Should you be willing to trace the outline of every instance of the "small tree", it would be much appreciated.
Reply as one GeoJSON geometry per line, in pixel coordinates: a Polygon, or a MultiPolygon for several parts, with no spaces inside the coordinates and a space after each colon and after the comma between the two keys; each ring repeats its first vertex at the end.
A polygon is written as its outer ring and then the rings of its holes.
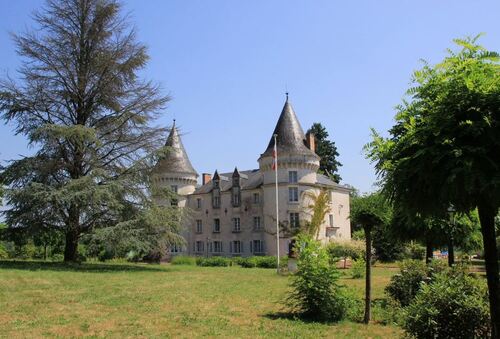
{"type": "Polygon", "coordinates": [[[343,293],[342,288],[338,283],[340,274],[334,263],[332,263],[325,248],[317,241],[306,235],[302,234],[297,237],[296,248],[298,252],[297,265],[298,270],[292,277],[291,286],[292,290],[287,300],[288,305],[296,312],[303,316],[325,321],[338,321],[345,317],[346,311],[346,297],[343,293]]]}
{"type": "Polygon", "coordinates": [[[316,141],[316,154],[320,156],[320,171],[326,174],[331,177],[334,182],[340,182],[341,178],[338,172],[339,168],[343,165],[336,159],[339,155],[335,142],[328,140],[329,134],[324,126],[320,123],[314,123],[311,127],[306,133],[313,133],[315,137],[316,141]]]}
{"type": "Polygon", "coordinates": [[[389,207],[380,193],[372,193],[372,194],[359,197],[352,200],[350,215],[351,223],[358,224],[364,229],[366,241],[366,253],[365,298],[365,309],[364,322],[368,324],[371,317],[371,278],[372,244],[372,230],[388,222],[391,217],[391,212],[389,207]]]}

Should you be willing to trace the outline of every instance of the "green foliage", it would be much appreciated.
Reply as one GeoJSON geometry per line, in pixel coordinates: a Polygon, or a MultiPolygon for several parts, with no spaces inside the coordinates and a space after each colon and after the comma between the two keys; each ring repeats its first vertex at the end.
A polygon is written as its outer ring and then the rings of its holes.
{"type": "Polygon", "coordinates": [[[310,317],[318,320],[327,321],[338,321],[344,318],[346,315],[347,298],[342,287],[337,283],[340,275],[339,271],[331,261],[325,248],[320,245],[320,243],[304,235],[300,235],[297,240],[298,255],[297,266],[298,270],[291,278],[291,291],[288,297],[287,302],[293,311],[305,317],[310,317]]]}
{"type": "Polygon", "coordinates": [[[400,273],[393,276],[390,282],[385,289],[386,293],[400,305],[404,307],[408,306],[419,292],[424,284],[431,282],[434,276],[435,275],[447,271],[448,269],[446,262],[439,260],[433,260],[428,266],[422,260],[406,260],[400,263],[400,273]]]}
{"type": "Polygon", "coordinates": [[[21,63],[18,76],[0,78],[0,113],[5,122],[14,125],[15,132],[24,136],[36,150],[35,154],[11,162],[0,171],[0,182],[6,186],[5,194],[7,209],[5,213],[7,225],[12,228],[24,228],[30,232],[50,228],[64,233],[66,261],[78,261],[77,249],[81,235],[90,233],[99,228],[117,226],[129,221],[123,234],[129,236],[148,234],[140,240],[155,239],[149,247],[157,247],[157,242],[163,240],[161,223],[153,228],[139,223],[146,219],[144,214],[151,210],[152,201],[149,174],[158,157],[154,150],[162,147],[164,130],[154,125],[169,97],[161,95],[159,86],[140,78],[148,59],[145,46],[138,42],[132,28],[122,16],[120,3],[114,0],[90,1],[75,1],[53,0],[34,15],[35,29],[13,37],[21,63]]]}
{"type": "Polygon", "coordinates": [[[316,154],[320,157],[320,171],[327,174],[334,181],[338,183],[340,182],[341,178],[338,173],[339,167],[343,166],[337,159],[339,154],[335,145],[335,142],[328,140],[329,134],[324,126],[320,123],[314,123],[311,127],[307,132],[309,133],[313,133],[315,137],[316,150],[316,154]]]}
{"type": "Polygon", "coordinates": [[[381,225],[373,230],[372,241],[375,252],[376,259],[382,262],[392,262],[403,259],[404,253],[404,246],[402,242],[396,238],[390,233],[388,225],[381,225]]]}
{"type": "Polygon", "coordinates": [[[371,194],[352,198],[351,200],[350,215],[351,223],[362,226],[364,228],[365,226],[370,228],[382,226],[390,222],[392,215],[392,211],[390,205],[388,205],[384,197],[378,193],[373,193],[371,194]]]}
{"type": "Polygon", "coordinates": [[[393,276],[385,290],[388,295],[402,306],[408,306],[415,297],[422,287],[422,284],[426,282],[428,278],[428,269],[423,261],[407,260],[400,263],[400,273],[393,276]]]}
{"type": "Polygon", "coordinates": [[[187,265],[192,266],[196,265],[196,259],[195,257],[179,255],[178,256],[174,256],[171,260],[171,264],[174,265],[187,265]]]}
{"type": "Polygon", "coordinates": [[[416,242],[410,241],[412,242],[407,243],[404,248],[404,254],[403,254],[406,259],[421,260],[425,259],[426,252],[426,248],[423,246],[416,242]]]}
{"type": "Polygon", "coordinates": [[[215,256],[211,257],[207,257],[209,258],[201,257],[197,257],[196,260],[196,264],[197,266],[210,267],[224,267],[231,266],[232,262],[230,258],[215,256]]]}
{"type": "Polygon", "coordinates": [[[360,229],[353,231],[351,237],[354,241],[355,240],[365,241],[365,234],[363,229],[360,229]]]}
{"type": "Polygon", "coordinates": [[[316,239],[318,239],[320,228],[324,221],[326,216],[331,210],[331,205],[330,192],[325,189],[321,189],[318,194],[308,191],[305,193],[305,197],[309,199],[310,203],[306,206],[311,216],[310,221],[306,221],[304,226],[302,227],[302,231],[307,234],[316,239]]]}
{"type": "Polygon", "coordinates": [[[403,326],[407,333],[418,338],[490,338],[489,310],[486,283],[482,280],[459,272],[447,273],[436,274],[431,284],[424,285],[416,297],[405,310],[405,320],[403,326]]]}
{"type": "Polygon", "coordinates": [[[5,249],[5,245],[1,242],[0,243],[0,260],[7,259],[9,258],[9,252],[8,254],[6,247],[5,249]]]}
{"type": "Polygon", "coordinates": [[[353,260],[351,268],[351,275],[353,279],[359,279],[364,277],[365,275],[365,271],[366,261],[363,259],[359,259],[357,260],[353,260]]]}
{"type": "MultiPolygon", "coordinates": [[[[263,268],[276,269],[277,265],[276,256],[253,256],[251,257],[238,257],[232,258],[233,262],[238,265],[245,268],[255,268],[253,267],[263,268]]],[[[280,267],[286,267],[288,259],[288,257],[280,257],[280,267]]]]}
{"type": "Polygon", "coordinates": [[[364,241],[351,240],[351,241],[338,241],[331,242],[327,245],[326,249],[329,255],[332,260],[336,260],[344,258],[350,258],[354,260],[363,259],[365,256],[365,245],[364,241]]]}

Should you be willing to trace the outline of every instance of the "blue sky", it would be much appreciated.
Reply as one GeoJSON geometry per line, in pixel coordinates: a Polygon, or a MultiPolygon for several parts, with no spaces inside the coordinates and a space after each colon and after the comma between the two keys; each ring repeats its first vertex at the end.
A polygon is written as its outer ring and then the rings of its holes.
{"type": "MultiPolygon", "coordinates": [[[[480,43],[490,49],[500,51],[500,1],[431,0],[427,1],[298,1],[292,0],[200,1],[124,0],[124,10],[131,13],[131,19],[138,31],[138,38],[147,45],[151,59],[144,76],[160,83],[173,98],[158,124],[169,125],[175,117],[184,134],[183,141],[197,172],[230,171],[236,166],[240,169],[256,168],[259,155],[265,150],[283,104],[286,90],[290,91],[290,99],[305,131],[315,121],[325,125],[338,148],[343,166],[340,171],[343,181],[365,191],[370,191],[375,180],[373,168],[362,152],[362,146],[369,141],[370,126],[384,132],[392,125],[395,105],[400,103],[413,71],[420,66],[419,59],[437,62],[442,59],[453,38],[486,32],[480,43]]],[[[43,0],[0,1],[0,74],[14,74],[19,62],[8,32],[21,32],[32,25],[29,13],[43,5],[43,0]]],[[[0,161],[11,159],[30,152],[23,136],[13,136],[12,126],[0,125],[0,161]]]]}

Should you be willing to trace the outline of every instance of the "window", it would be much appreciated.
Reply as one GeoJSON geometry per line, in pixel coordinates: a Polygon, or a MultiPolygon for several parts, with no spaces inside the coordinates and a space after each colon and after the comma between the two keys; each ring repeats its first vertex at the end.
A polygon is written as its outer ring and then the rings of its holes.
{"type": "Polygon", "coordinates": [[[213,244],[212,252],[215,253],[221,253],[222,251],[222,242],[220,241],[214,241],[213,244]]]}
{"type": "Polygon", "coordinates": [[[261,218],[259,216],[255,216],[253,219],[253,222],[254,230],[260,230],[261,228],[261,218]]]}
{"type": "Polygon", "coordinates": [[[171,189],[174,193],[178,193],[178,186],[176,185],[171,185],[171,189]]]}
{"type": "Polygon", "coordinates": [[[177,253],[182,252],[182,246],[174,245],[170,247],[170,252],[173,253],[177,253]]]}
{"type": "Polygon", "coordinates": [[[253,203],[255,204],[259,204],[260,202],[260,197],[259,193],[254,193],[253,196],[253,203]]]}
{"type": "Polygon", "coordinates": [[[219,208],[220,206],[220,196],[216,195],[213,198],[213,207],[215,208],[219,208]]]}
{"type": "Polygon", "coordinates": [[[290,227],[292,228],[296,228],[300,227],[299,213],[290,213],[290,227]]]}
{"type": "Polygon", "coordinates": [[[200,209],[201,209],[202,205],[201,200],[201,198],[197,198],[197,208],[200,209]]]}
{"type": "Polygon", "coordinates": [[[296,183],[298,182],[297,171],[289,171],[289,183],[296,183]]]}
{"type": "Polygon", "coordinates": [[[233,232],[240,232],[240,218],[233,218],[233,232]]]}
{"type": "Polygon", "coordinates": [[[298,187],[289,187],[289,202],[298,202],[298,187]]]}
{"type": "Polygon", "coordinates": [[[220,219],[216,218],[218,219],[214,219],[213,232],[215,233],[219,233],[220,231],[220,219]]]}
{"type": "Polygon", "coordinates": [[[201,233],[203,232],[202,227],[202,220],[196,220],[196,233],[201,233]]]}
{"type": "Polygon", "coordinates": [[[171,201],[171,206],[178,206],[178,199],[174,198],[172,198],[171,201]]]}
{"type": "Polygon", "coordinates": [[[264,253],[264,244],[262,240],[252,240],[254,241],[250,241],[250,249],[251,253],[257,254],[261,254],[264,253]]]}
{"type": "Polygon", "coordinates": [[[332,227],[334,226],[334,223],[333,214],[330,214],[329,217],[329,226],[332,227]]]}
{"type": "Polygon", "coordinates": [[[202,241],[196,241],[195,246],[195,251],[199,253],[202,252],[204,252],[204,242],[202,241]]]}
{"type": "Polygon", "coordinates": [[[235,241],[231,241],[230,244],[230,252],[236,254],[242,253],[242,250],[241,241],[237,240],[235,241]]]}
{"type": "Polygon", "coordinates": [[[233,207],[236,207],[240,206],[241,202],[241,195],[240,188],[238,187],[233,187],[232,190],[232,201],[233,207]]]}

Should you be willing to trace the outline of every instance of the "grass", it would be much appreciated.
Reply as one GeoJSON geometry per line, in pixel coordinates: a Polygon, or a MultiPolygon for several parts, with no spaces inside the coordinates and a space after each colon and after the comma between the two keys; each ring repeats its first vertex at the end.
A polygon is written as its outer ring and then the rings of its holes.
{"type": "MultiPolygon", "coordinates": [[[[276,275],[274,270],[253,268],[227,267],[203,267],[174,265],[112,264],[90,263],[79,265],[68,265],[57,263],[0,261],[0,337],[125,337],[160,337],[164,338],[221,337],[253,338],[257,337],[276,338],[289,337],[293,338],[314,337],[343,338],[388,338],[401,336],[401,330],[397,327],[375,324],[365,325],[347,321],[336,324],[309,322],[282,316],[283,308],[280,302],[286,294],[288,278],[276,275]]],[[[383,289],[396,270],[385,267],[374,267],[373,292],[374,298],[383,298],[383,289]]],[[[342,282],[357,288],[360,299],[363,294],[363,279],[352,279],[346,270],[342,282]]]]}

